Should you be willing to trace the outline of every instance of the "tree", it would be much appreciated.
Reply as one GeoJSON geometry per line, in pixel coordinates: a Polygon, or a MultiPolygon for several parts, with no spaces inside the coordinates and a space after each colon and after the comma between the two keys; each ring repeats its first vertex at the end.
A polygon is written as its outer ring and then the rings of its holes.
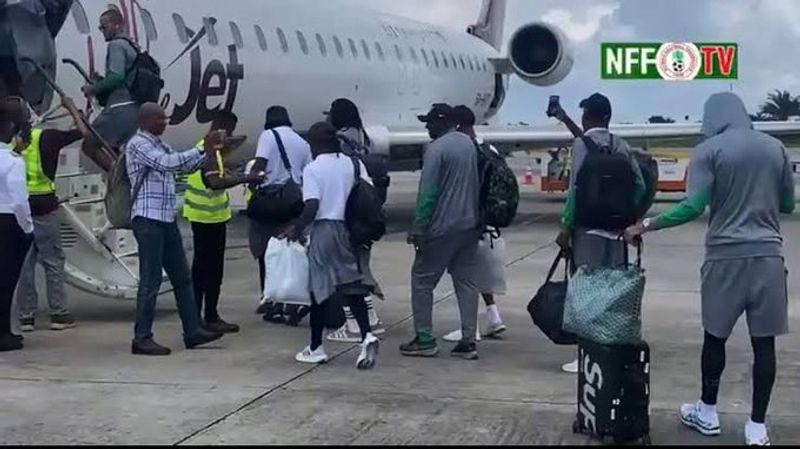
{"type": "Polygon", "coordinates": [[[658,115],[656,116],[652,116],[648,119],[648,123],[653,124],[664,124],[675,123],[675,120],[671,118],[658,115]]]}
{"type": "Polygon", "coordinates": [[[766,103],[761,106],[759,115],[769,120],[776,121],[785,121],[792,116],[800,115],[800,96],[793,96],[787,91],[781,91],[777,89],[773,92],[768,94],[768,99],[766,103]]]}

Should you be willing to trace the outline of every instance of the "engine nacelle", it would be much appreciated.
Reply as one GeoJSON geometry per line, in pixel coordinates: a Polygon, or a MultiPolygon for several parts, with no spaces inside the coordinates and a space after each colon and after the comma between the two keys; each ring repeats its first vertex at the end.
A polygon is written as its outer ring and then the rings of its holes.
{"type": "Polygon", "coordinates": [[[529,83],[540,86],[550,86],[562,81],[571,71],[574,61],[572,52],[567,39],[557,27],[544,23],[538,22],[522,26],[512,36],[509,46],[509,58],[514,71],[524,80],[529,83]]]}

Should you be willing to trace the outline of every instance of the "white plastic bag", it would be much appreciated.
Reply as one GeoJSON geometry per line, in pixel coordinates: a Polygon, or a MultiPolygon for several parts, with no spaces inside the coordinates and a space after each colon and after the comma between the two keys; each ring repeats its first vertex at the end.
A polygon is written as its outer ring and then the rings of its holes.
{"type": "Polygon", "coordinates": [[[481,293],[497,295],[505,295],[507,292],[505,269],[506,259],[506,251],[504,239],[500,237],[495,238],[490,235],[485,233],[479,242],[476,258],[474,280],[481,293]]]}
{"type": "Polygon", "coordinates": [[[265,266],[266,270],[264,296],[276,302],[288,304],[294,304],[307,306],[311,305],[309,286],[309,265],[306,248],[301,244],[283,239],[271,238],[265,253],[265,266]]]}

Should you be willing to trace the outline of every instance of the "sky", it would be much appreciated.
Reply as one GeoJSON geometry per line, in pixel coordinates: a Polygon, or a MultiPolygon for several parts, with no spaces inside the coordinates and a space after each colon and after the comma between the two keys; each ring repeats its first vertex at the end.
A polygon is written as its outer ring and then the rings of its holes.
{"type": "MultiPolygon", "coordinates": [[[[741,96],[751,113],[755,113],[773,89],[788,90],[795,95],[800,95],[800,0],[509,0],[505,30],[506,40],[522,24],[540,20],[556,25],[569,37],[575,59],[575,67],[566,80],[552,87],[531,86],[514,76],[501,116],[501,122],[548,123],[544,113],[550,95],[560,95],[567,112],[577,114],[579,100],[598,90],[611,99],[615,112],[614,122],[643,122],[653,115],[664,115],[682,122],[688,114],[690,121],[701,120],[704,101],[713,93],[731,90],[741,96]],[[704,42],[735,42],[740,45],[739,79],[734,81],[696,81],[681,83],[662,81],[605,81],[600,79],[600,43],[605,42],[704,42]]],[[[351,0],[374,9],[462,30],[477,20],[482,0],[369,0],[351,0]]]]}

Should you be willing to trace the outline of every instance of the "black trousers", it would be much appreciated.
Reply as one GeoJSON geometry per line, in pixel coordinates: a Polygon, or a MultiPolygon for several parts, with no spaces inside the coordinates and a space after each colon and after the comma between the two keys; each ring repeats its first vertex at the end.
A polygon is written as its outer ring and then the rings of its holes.
{"type": "Polygon", "coordinates": [[[26,235],[19,226],[13,214],[0,214],[0,336],[11,334],[11,308],[14,292],[16,288],[24,261],[32,241],[32,235],[26,235]]]}
{"type": "Polygon", "coordinates": [[[211,224],[196,223],[192,222],[194,253],[192,267],[192,276],[195,298],[200,312],[207,322],[215,322],[219,320],[219,315],[217,309],[223,281],[227,223],[211,224]]]}

